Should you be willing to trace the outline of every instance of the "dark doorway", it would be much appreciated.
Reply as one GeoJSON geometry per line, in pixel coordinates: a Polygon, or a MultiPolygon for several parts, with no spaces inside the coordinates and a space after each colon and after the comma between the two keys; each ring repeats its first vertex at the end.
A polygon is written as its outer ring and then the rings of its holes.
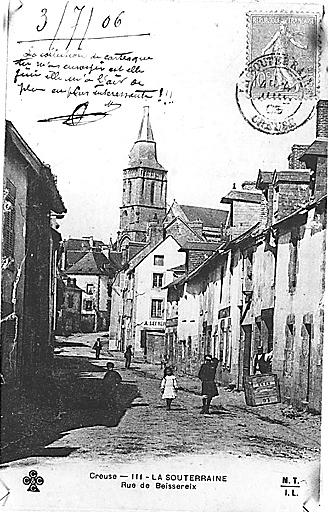
{"type": "Polygon", "coordinates": [[[250,325],[243,325],[242,328],[244,332],[244,340],[243,361],[243,377],[249,376],[251,372],[250,373],[251,365],[251,348],[252,330],[252,326],[250,325]]]}
{"type": "Polygon", "coordinates": [[[309,402],[311,385],[311,358],[312,346],[311,348],[313,333],[313,323],[304,323],[302,327],[302,350],[300,360],[300,380],[301,398],[307,402],[309,402]]]}

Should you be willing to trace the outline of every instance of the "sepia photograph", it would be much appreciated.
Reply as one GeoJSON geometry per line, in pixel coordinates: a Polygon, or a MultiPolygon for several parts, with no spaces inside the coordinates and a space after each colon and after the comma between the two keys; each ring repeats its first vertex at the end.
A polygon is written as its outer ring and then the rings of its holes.
{"type": "Polygon", "coordinates": [[[324,363],[326,248],[328,115],[328,80],[327,6],[321,3],[208,0],[8,0],[4,3],[1,64],[2,116],[1,356],[0,505],[9,511],[218,512],[317,512],[324,509],[327,451],[321,436],[327,426],[323,396],[328,384],[324,363]]]}

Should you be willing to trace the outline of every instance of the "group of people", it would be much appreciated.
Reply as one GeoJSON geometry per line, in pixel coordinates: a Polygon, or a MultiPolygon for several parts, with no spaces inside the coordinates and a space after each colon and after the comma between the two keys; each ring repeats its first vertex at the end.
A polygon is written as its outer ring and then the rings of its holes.
{"type": "MultiPolygon", "coordinates": [[[[215,358],[208,354],[205,357],[204,363],[202,364],[198,374],[198,377],[202,383],[201,391],[202,399],[202,405],[201,414],[209,414],[209,410],[212,399],[219,394],[215,379],[216,370],[219,362],[217,358],[215,358]]],[[[177,380],[174,375],[173,370],[170,366],[166,366],[164,370],[164,375],[161,383],[162,399],[166,401],[166,409],[170,411],[172,402],[176,398],[178,387],[177,380]]]]}
{"type": "MultiPolygon", "coordinates": [[[[125,368],[129,369],[130,367],[133,355],[132,345],[128,345],[125,352],[124,351],[125,364],[125,368]]],[[[97,339],[93,346],[93,350],[95,350],[95,357],[96,359],[100,359],[100,355],[102,348],[101,338],[98,338],[97,339]]]]}
{"type": "MultiPolygon", "coordinates": [[[[215,381],[216,371],[218,366],[219,360],[209,354],[207,354],[197,376],[201,381],[201,387],[202,405],[201,414],[209,414],[210,407],[212,399],[218,395],[218,389],[215,381]]],[[[119,400],[119,390],[122,378],[118,372],[114,370],[114,364],[110,361],[107,365],[107,369],[104,380],[108,405],[110,409],[117,409],[119,400]]],[[[173,400],[177,397],[178,385],[172,366],[169,364],[169,360],[167,357],[164,362],[164,373],[160,386],[162,394],[162,399],[166,401],[166,409],[170,411],[173,400]]],[[[260,348],[254,359],[254,363],[253,368],[254,374],[265,374],[271,372],[272,353],[265,353],[260,348]]],[[[130,368],[131,362],[133,356],[132,345],[128,345],[124,354],[125,362],[125,368],[130,368]]],[[[96,357],[98,360],[101,348],[100,339],[98,338],[94,346],[96,353],[96,357]]]]}
{"type": "MultiPolygon", "coordinates": [[[[206,355],[204,363],[201,366],[198,376],[202,383],[201,389],[202,399],[202,414],[208,414],[212,398],[218,395],[218,390],[215,381],[215,376],[218,363],[218,359],[214,358],[210,355],[206,355]]],[[[107,366],[107,370],[103,379],[108,408],[110,412],[117,412],[119,407],[119,397],[122,378],[120,374],[114,369],[114,363],[108,361],[107,366]]],[[[166,410],[170,411],[172,402],[177,396],[178,386],[176,377],[171,366],[164,367],[164,375],[161,383],[162,399],[166,401],[166,410]]]]}

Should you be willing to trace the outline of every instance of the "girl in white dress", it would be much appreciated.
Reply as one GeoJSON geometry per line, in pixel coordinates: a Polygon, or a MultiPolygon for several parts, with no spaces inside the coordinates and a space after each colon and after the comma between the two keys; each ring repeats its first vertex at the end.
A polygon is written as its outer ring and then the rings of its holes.
{"type": "Polygon", "coordinates": [[[173,374],[173,370],[171,368],[167,368],[166,372],[166,376],[162,379],[161,385],[162,395],[162,399],[166,400],[166,409],[170,411],[171,407],[172,400],[176,398],[177,394],[177,382],[176,378],[173,374]]]}

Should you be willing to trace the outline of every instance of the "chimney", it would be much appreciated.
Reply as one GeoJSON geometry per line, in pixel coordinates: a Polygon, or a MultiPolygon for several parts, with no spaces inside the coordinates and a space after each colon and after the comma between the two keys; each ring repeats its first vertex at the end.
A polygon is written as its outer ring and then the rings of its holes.
{"type": "Polygon", "coordinates": [[[256,190],[256,182],[254,181],[246,181],[241,184],[242,190],[256,190]]]}
{"type": "Polygon", "coordinates": [[[157,220],[153,220],[148,222],[147,241],[153,244],[155,244],[164,239],[164,234],[163,225],[158,222],[157,220]]]}
{"type": "Polygon", "coordinates": [[[317,104],[317,112],[316,133],[316,137],[319,138],[323,137],[328,138],[328,100],[319,100],[317,104]]]}
{"type": "Polygon", "coordinates": [[[294,169],[292,170],[301,169],[306,169],[307,167],[305,162],[301,162],[299,159],[301,155],[305,152],[308,146],[309,145],[300,145],[296,144],[291,147],[291,152],[288,157],[288,165],[289,169],[294,169]]]}
{"type": "Polygon", "coordinates": [[[200,219],[193,221],[188,223],[189,227],[197,234],[200,236],[202,236],[203,232],[203,223],[200,219]]]}

